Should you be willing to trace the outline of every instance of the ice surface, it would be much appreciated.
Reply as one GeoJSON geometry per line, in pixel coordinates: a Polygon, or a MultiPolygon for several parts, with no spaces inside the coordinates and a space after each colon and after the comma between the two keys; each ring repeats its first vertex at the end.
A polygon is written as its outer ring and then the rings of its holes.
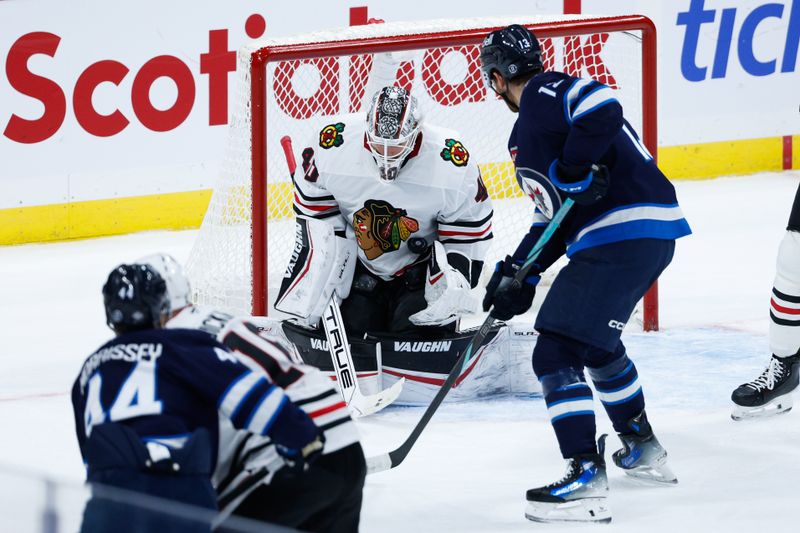
{"type": "MultiPolygon", "coordinates": [[[[729,419],[731,388],[758,375],[768,358],[767,316],[775,259],[800,173],[786,172],[698,182],[676,182],[679,198],[695,235],[679,241],[674,262],[661,279],[661,332],[646,334],[627,330],[624,339],[644,385],[650,417],[680,482],[676,487],[645,487],[610,467],[611,503],[615,518],[611,526],[554,526],[530,523],[523,518],[524,490],[560,478],[564,468],[541,399],[510,398],[446,405],[438,412],[404,463],[397,468],[368,478],[362,515],[364,532],[377,532],[582,530],[599,527],[604,531],[639,532],[748,531],[777,527],[793,532],[797,521],[797,482],[800,471],[800,414],[795,411],[769,420],[735,423],[729,419]]],[[[159,250],[185,261],[196,232],[158,232],[74,242],[0,248],[0,428],[0,462],[74,481],[82,481],[84,473],[77,447],[68,391],[84,357],[111,336],[104,323],[100,286],[113,266],[159,250]]],[[[391,408],[358,423],[369,455],[398,447],[421,415],[422,408],[391,408]]],[[[606,417],[599,413],[598,430],[612,432],[606,417]]],[[[1,485],[0,498],[16,489],[1,485]]],[[[609,450],[619,445],[612,435],[609,450]]]]}

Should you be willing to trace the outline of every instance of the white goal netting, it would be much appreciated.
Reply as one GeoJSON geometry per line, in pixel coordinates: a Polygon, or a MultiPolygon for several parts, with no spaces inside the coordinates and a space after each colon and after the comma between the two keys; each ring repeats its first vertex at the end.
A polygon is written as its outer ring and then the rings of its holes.
{"type": "Polygon", "coordinates": [[[288,134],[295,142],[295,152],[338,114],[364,112],[372,91],[383,85],[397,84],[406,88],[418,99],[426,121],[456,130],[477,163],[494,204],[494,238],[487,265],[512,252],[530,224],[532,204],[518,189],[506,145],[515,116],[485,87],[480,74],[479,45],[482,36],[491,29],[518,22],[532,28],[540,38],[546,68],[595,79],[617,89],[628,120],[640,131],[643,122],[642,33],[636,30],[591,32],[591,17],[558,17],[456,20],[376,24],[255,43],[239,51],[237,84],[226,157],[212,199],[187,267],[194,289],[194,301],[241,312],[254,311],[253,272],[266,271],[266,301],[271,307],[294,243],[293,190],[280,139],[288,134]],[[263,248],[253,237],[252,163],[266,165],[266,237],[263,248]],[[265,59],[265,91],[252,84],[251,62],[254,56],[265,59]],[[255,118],[264,118],[265,130],[253,126],[255,118]]]}

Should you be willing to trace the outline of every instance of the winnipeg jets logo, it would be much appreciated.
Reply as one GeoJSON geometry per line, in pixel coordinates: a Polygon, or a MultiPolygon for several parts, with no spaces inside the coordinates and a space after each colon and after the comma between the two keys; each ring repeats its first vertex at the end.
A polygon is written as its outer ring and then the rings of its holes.
{"type": "Polygon", "coordinates": [[[539,187],[535,187],[533,191],[529,195],[534,202],[537,207],[548,219],[552,217],[552,214],[548,205],[545,199],[544,194],[539,187]]]}
{"type": "Polygon", "coordinates": [[[561,205],[562,200],[559,192],[545,175],[533,169],[525,167],[518,167],[516,173],[517,180],[524,193],[531,198],[537,208],[546,218],[551,219],[554,214],[561,205]]]}

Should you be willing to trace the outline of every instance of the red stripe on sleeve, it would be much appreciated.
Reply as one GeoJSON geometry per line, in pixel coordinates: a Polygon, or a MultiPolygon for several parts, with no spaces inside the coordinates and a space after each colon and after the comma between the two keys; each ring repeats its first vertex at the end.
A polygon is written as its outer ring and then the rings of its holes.
{"type": "Polygon", "coordinates": [[[490,223],[486,228],[480,231],[475,232],[459,231],[455,231],[439,230],[438,233],[441,236],[480,236],[484,235],[491,230],[492,224],[490,223]]]}
{"type": "Polygon", "coordinates": [[[306,204],[302,202],[297,194],[295,192],[294,199],[295,197],[295,202],[304,208],[313,211],[319,212],[334,209],[338,206],[334,205],[330,205],[314,206],[306,204]]]}
{"type": "Polygon", "coordinates": [[[790,308],[779,305],[774,299],[771,299],[771,304],[773,308],[777,311],[785,314],[796,315],[800,315],[800,309],[794,308],[790,308]]]}
{"type": "Polygon", "coordinates": [[[330,413],[343,408],[346,408],[346,404],[343,400],[337,403],[320,409],[312,412],[308,413],[311,418],[316,418],[330,413]]]}

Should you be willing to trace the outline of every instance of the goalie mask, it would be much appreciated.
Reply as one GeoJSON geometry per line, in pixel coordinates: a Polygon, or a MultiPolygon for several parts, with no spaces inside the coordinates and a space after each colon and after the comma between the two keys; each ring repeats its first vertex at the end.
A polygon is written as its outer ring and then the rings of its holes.
{"type": "Polygon", "coordinates": [[[409,155],[414,149],[421,127],[421,117],[416,99],[402,87],[383,87],[374,97],[366,117],[366,144],[376,162],[382,180],[393,181],[409,155]]]}

